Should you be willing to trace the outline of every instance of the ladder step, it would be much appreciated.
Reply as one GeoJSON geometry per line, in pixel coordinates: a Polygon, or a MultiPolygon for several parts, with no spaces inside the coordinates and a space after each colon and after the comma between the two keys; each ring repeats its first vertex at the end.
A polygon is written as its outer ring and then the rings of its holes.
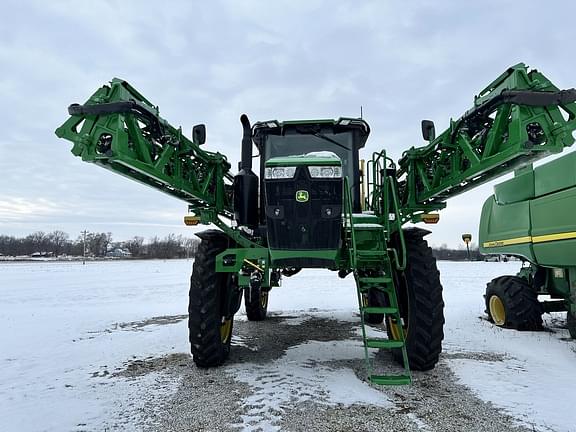
{"type": "Polygon", "coordinates": [[[379,250],[357,250],[356,254],[360,257],[375,258],[382,257],[387,257],[388,255],[387,251],[379,250]]]}
{"type": "Polygon", "coordinates": [[[376,314],[396,314],[398,311],[398,309],[393,307],[380,307],[374,306],[376,307],[362,307],[361,310],[363,313],[376,314]]]}
{"type": "Polygon", "coordinates": [[[379,231],[384,229],[384,226],[381,225],[377,223],[356,223],[355,221],[353,229],[356,231],[361,230],[377,230],[379,231]]]}
{"type": "Polygon", "coordinates": [[[411,384],[411,377],[408,375],[370,375],[370,381],[375,384],[384,385],[396,385],[411,384]]]}
{"type": "Polygon", "coordinates": [[[383,348],[388,349],[401,348],[404,346],[404,342],[400,340],[380,339],[371,339],[367,338],[365,341],[367,347],[372,348],[383,348]]]}
{"type": "Polygon", "coordinates": [[[379,217],[374,214],[364,214],[366,213],[360,214],[357,213],[352,215],[352,218],[354,225],[365,223],[378,223],[378,218],[379,217]]]}
{"type": "Polygon", "coordinates": [[[388,284],[392,283],[392,278],[383,276],[379,276],[381,277],[359,277],[358,279],[360,283],[364,284],[373,285],[377,285],[388,284]]]}

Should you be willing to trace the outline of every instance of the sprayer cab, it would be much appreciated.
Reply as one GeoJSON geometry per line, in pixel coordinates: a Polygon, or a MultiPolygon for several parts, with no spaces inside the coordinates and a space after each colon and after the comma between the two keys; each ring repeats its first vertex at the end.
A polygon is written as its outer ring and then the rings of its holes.
{"type": "Polygon", "coordinates": [[[264,170],[267,162],[272,158],[297,156],[320,152],[331,152],[341,159],[343,177],[348,177],[354,203],[355,211],[360,211],[360,185],[359,162],[359,150],[364,147],[370,132],[369,126],[364,120],[355,118],[341,118],[337,120],[321,120],[289,121],[279,122],[275,120],[256,123],[252,129],[253,140],[261,155],[260,172],[260,177],[264,178],[264,170]]]}
{"type": "Polygon", "coordinates": [[[369,133],[369,125],[361,119],[342,119],[336,120],[294,121],[286,122],[270,121],[256,123],[252,129],[252,137],[261,155],[260,172],[260,223],[266,226],[268,243],[272,260],[279,266],[310,267],[324,267],[332,264],[340,247],[343,198],[343,178],[348,177],[355,209],[360,209],[360,190],[359,149],[364,146],[369,133]]]}

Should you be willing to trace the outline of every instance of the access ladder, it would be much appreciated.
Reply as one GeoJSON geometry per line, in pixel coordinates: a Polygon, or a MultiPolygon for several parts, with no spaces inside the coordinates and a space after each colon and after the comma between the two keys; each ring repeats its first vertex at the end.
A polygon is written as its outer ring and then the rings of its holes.
{"type": "Polygon", "coordinates": [[[355,269],[354,273],[360,310],[362,335],[369,378],[370,382],[382,385],[398,385],[411,383],[411,378],[404,334],[392,272],[392,268],[387,248],[384,226],[378,223],[378,216],[370,214],[352,214],[351,221],[347,228],[348,249],[355,269]],[[398,375],[381,375],[373,373],[374,368],[369,349],[401,350],[403,362],[403,373],[398,375]],[[394,324],[394,331],[388,331],[389,338],[376,338],[367,336],[366,321],[366,314],[383,314],[387,321],[387,327],[394,324]],[[383,299],[383,305],[369,305],[368,300],[371,290],[377,290],[383,299]]]}

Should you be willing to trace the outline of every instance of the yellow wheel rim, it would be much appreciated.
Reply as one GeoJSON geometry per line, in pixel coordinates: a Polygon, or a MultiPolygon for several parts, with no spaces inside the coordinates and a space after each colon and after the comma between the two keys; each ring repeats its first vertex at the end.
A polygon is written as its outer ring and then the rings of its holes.
{"type": "MultiPolygon", "coordinates": [[[[401,340],[400,331],[400,327],[401,327],[398,323],[394,322],[393,318],[389,317],[387,321],[390,331],[393,340],[401,340]]],[[[404,337],[406,337],[407,333],[407,329],[404,329],[404,337]]]]}
{"type": "Polygon", "coordinates": [[[496,295],[492,295],[489,300],[489,309],[490,315],[492,319],[497,326],[502,326],[505,324],[506,316],[505,309],[503,304],[500,298],[496,295]]]}
{"type": "Polygon", "coordinates": [[[220,329],[221,341],[223,344],[228,342],[230,340],[232,327],[232,319],[225,319],[222,323],[220,329]]]}
{"type": "Polygon", "coordinates": [[[266,291],[261,291],[260,300],[261,305],[262,309],[266,309],[266,308],[268,304],[268,292],[266,291]]]}

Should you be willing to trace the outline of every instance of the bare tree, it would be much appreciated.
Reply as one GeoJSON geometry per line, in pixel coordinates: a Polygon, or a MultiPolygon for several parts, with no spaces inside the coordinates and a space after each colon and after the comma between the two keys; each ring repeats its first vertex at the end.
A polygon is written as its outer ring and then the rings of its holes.
{"type": "Polygon", "coordinates": [[[29,254],[36,252],[47,252],[47,238],[45,233],[41,231],[37,231],[29,235],[24,239],[26,252],[29,254]]]}
{"type": "Polygon", "coordinates": [[[142,255],[144,251],[143,245],[144,241],[143,237],[136,236],[131,239],[125,242],[124,243],[125,248],[126,247],[133,257],[138,257],[142,255]]]}
{"type": "Polygon", "coordinates": [[[185,238],[183,242],[183,246],[186,252],[186,258],[194,257],[196,254],[198,246],[198,240],[194,238],[190,237],[191,238],[185,238]]]}
{"type": "Polygon", "coordinates": [[[102,257],[106,254],[108,246],[112,240],[112,235],[110,232],[106,233],[93,233],[89,232],[86,236],[86,240],[87,248],[90,253],[98,257],[102,257]]]}
{"type": "Polygon", "coordinates": [[[49,246],[49,250],[56,256],[61,255],[69,238],[68,234],[62,231],[57,230],[50,233],[46,236],[47,242],[49,246]]]}

